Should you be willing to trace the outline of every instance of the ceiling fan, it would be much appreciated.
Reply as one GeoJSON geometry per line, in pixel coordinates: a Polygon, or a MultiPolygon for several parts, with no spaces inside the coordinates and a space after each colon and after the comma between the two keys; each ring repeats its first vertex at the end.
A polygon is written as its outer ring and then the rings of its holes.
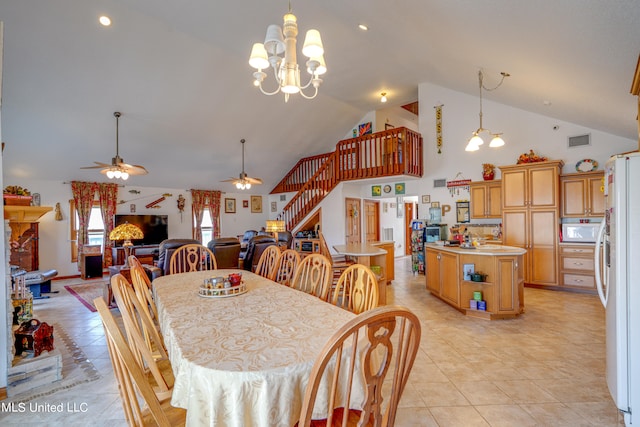
{"type": "Polygon", "coordinates": [[[119,179],[127,180],[130,175],[144,175],[149,172],[141,165],[132,165],[124,163],[123,159],[119,155],[119,119],[122,113],[118,112],[114,112],[114,116],[116,119],[116,155],[112,159],[111,165],[104,163],[95,161],[96,166],[83,167],[80,169],[102,169],[99,171],[110,179],[114,178],[119,179]]]}
{"type": "Polygon", "coordinates": [[[245,139],[241,139],[242,149],[242,172],[240,173],[238,178],[229,178],[220,182],[230,182],[235,185],[237,189],[242,190],[246,189],[250,189],[252,185],[258,185],[264,182],[259,178],[254,178],[250,177],[245,173],[244,168],[244,149],[245,139]]]}

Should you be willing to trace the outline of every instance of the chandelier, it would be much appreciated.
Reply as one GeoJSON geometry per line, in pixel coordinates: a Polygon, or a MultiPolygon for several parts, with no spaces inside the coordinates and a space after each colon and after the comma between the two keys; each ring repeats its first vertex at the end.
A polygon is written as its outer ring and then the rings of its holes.
{"type": "Polygon", "coordinates": [[[484,140],[480,137],[480,133],[485,132],[489,133],[493,137],[488,147],[496,148],[505,145],[504,141],[501,137],[502,133],[494,133],[487,129],[483,128],[483,124],[482,119],[483,119],[482,106],[482,88],[488,91],[492,91],[500,87],[506,77],[510,77],[510,74],[505,72],[501,72],[502,78],[496,86],[490,89],[484,86],[483,81],[483,74],[481,69],[478,73],[479,87],[480,112],[479,113],[479,128],[474,132],[465,149],[467,151],[478,151],[480,145],[484,144],[484,140]]]}
{"type": "Polygon", "coordinates": [[[322,80],[320,76],[326,73],[327,69],[323,55],[324,51],[319,31],[314,29],[307,30],[302,50],[303,55],[309,58],[305,65],[307,71],[310,75],[309,81],[303,86],[300,82],[300,70],[297,62],[296,49],[298,30],[296,16],[291,13],[291,4],[289,1],[289,12],[285,14],[283,27],[273,24],[268,26],[264,43],[255,43],[252,47],[249,64],[258,71],[253,73],[254,81],[254,86],[258,87],[264,95],[274,95],[283,91],[287,103],[289,95],[298,93],[307,100],[315,98],[322,80]],[[274,76],[278,86],[273,92],[265,91],[262,85],[267,75],[264,71],[270,67],[273,69],[274,76]],[[312,95],[307,95],[302,91],[311,86],[315,89],[312,95]]]}

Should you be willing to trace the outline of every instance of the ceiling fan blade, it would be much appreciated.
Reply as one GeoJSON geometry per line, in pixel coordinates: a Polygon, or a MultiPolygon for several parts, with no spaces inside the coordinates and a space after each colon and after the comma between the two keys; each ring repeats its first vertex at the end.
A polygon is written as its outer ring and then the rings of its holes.
{"type": "Polygon", "coordinates": [[[229,178],[227,179],[219,181],[221,182],[234,182],[240,180],[237,178],[229,178]]]}
{"type": "Polygon", "coordinates": [[[110,167],[113,165],[100,162],[93,162],[97,165],[95,166],[81,167],[81,169],[96,169],[108,167],[110,167]]]}
{"type": "Polygon", "coordinates": [[[245,180],[253,185],[258,185],[263,183],[262,179],[258,178],[254,178],[246,176],[245,179],[245,180]]]}
{"type": "Polygon", "coordinates": [[[131,175],[143,175],[148,174],[148,171],[143,166],[139,165],[132,165],[124,163],[121,163],[119,166],[131,175]]]}

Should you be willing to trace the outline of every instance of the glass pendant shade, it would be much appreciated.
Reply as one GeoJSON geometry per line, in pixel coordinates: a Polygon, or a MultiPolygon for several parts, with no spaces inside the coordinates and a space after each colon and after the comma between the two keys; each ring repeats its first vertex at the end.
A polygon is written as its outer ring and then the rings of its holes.
{"type": "Polygon", "coordinates": [[[494,135],[494,136],[489,145],[489,147],[494,148],[500,147],[505,145],[505,141],[499,136],[501,135],[494,135]]]}

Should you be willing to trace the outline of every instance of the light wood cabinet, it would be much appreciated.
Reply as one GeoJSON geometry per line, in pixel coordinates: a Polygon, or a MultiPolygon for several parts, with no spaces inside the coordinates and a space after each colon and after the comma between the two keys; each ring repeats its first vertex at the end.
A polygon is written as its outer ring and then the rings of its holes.
{"type": "Polygon", "coordinates": [[[494,218],[501,218],[501,180],[495,181],[484,181],[472,182],[470,186],[471,216],[472,219],[494,218]]]}
{"type": "Polygon", "coordinates": [[[545,162],[500,167],[502,172],[503,244],[524,248],[527,252],[524,257],[524,280],[526,284],[552,287],[558,285],[558,235],[560,204],[559,178],[563,161],[549,161],[545,162]]]}
{"type": "Polygon", "coordinates": [[[385,256],[385,264],[384,266],[385,276],[388,284],[395,279],[395,260],[394,249],[395,242],[390,241],[388,242],[382,242],[372,243],[372,245],[387,251],[387,253],[385,256]]]}
{"type": "Polygon", "coordinates": [[[426,286],[429,291],[455,306],[459,306],[460,298],[458,255],[444,251],[426,250],[426,286]]]}
{"type": "Polygon", "coordinates": [[[586,290],[595,293],[596,289],[595,284],[595,262],[594,258],[595,246],[590,244],[574,245],[564,244],[560,246],[560,266],[561,270],[560,285],[569,289],[575,289],[586,290]]]}
{"type": "Polygon", "coordinates": [[[564,175],[560,177],[562,198],[561,211],[561,217],[604,217],[604,185],[603,181],[604,171],[590,172],[564,175]]]}
{"type": "Polygon", "coordinates": [[[427,266],[426,271],[426,287],[431,293],[467,315],[489,319],[496,319],[516,316],[524,311],[524,294],[523,289],[524,279],[522,255],[511,254],[493,255],[476,253],[457,248],[441,248],[427,246],[426,251],[427,266]],[[464,280],[462,269],[465,264],[473,264],[476,272],[481,272],[486,275],[485,281],[479,282],[464,280]],[[486,304],[486,310],[479,310],[470,308],[470,301],[474,296],[474,292],[481,292],[482,298],[486,304]]]}

